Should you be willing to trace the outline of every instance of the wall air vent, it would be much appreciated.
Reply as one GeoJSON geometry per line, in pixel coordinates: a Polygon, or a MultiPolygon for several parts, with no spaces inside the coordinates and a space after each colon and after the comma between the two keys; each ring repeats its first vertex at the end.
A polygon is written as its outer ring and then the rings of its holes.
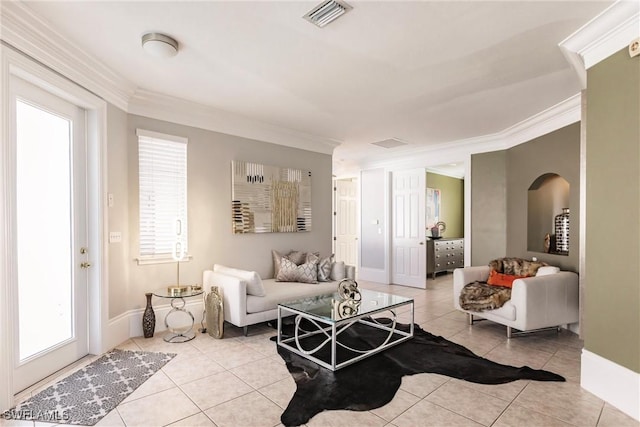
{"type": "Polygon", "coordinates": [[[303,16],[303,18],[321,28],[328,24],[352,9],[352,7],[343,1],[335,0],[327,0],[312,9],[310,12],[303,16]]]}
{"type": "Polygon", "coordinates": [[[390,148],[395,148],[401,146],[408,145],[408,143],[395,138],[391,138],[393,139],[389,139],[381,141],[370,143],[378,146],[389,149],[390,148]]]}

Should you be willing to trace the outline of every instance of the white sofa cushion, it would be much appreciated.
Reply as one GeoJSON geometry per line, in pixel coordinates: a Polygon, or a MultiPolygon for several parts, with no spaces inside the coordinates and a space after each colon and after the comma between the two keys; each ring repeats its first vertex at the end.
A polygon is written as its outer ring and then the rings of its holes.
{"type": "Polygon", "coordinates": [[[317,284],[307,284],[296,282],[278,282],[274,279],[265,279],[262,283],[266,292],[265,296],[260,297],[249,295],[247,296],[246,309],[247,313],[256,313],[276,309],[278,304],[299,299],[337,291],[337,283],[333,282],[325,282],[317,284]]]}
{"type": "Polygon", "coordinates": [[[538,269],[536,275],[537,276],[541,276],[553,274],[560,272],[560,268],[559,267],[551,266],[543,266],[539,268],[538,269]]]}
{"type": "Polygon", "coordinates": [[[261,278],[257,272],[238,269],[233,268],[217,264],[214,264],[213,271],[219,273],[239,278],[247,283],[246,292],[248,295],[263,296],[265,295],[265,290],[261,278]]]}
{"type": "MultiPolygon", "coordinates": [[[[492,310],[488,310],[493,316],[510,321],[516,321],[516,308],[511,301],[507,301],[502,307],[492,310]]],[[[486,311],[480,312],[480,316],[481,315],[488,312],[486,311]]]]}

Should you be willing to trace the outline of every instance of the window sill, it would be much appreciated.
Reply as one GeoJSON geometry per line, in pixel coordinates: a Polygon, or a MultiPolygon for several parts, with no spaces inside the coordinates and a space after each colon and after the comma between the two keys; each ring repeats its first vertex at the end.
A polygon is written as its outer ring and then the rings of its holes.
{"type": "MultiPolygon", "coordinates": [[[[178,262],[172,256],[168,255],[169,256],[140,257],[136,258],[137,265],[144,265],[161,264],[174,263],[178,262]]],[[[185,255],[183,259],[179,262],[182,263],[191,261],[193,257],[190,255],[185,255]]]]}

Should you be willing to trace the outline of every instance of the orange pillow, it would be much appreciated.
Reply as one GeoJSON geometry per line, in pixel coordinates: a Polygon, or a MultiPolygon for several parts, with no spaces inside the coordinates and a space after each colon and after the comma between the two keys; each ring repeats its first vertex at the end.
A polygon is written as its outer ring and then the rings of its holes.
{"type": "Polygon", "coordinates": [[[486,284],[497,286],[501,286],[511,288],[513,281],[520,278],[524,278],[529,276],[510,275],[501,273],[494,270],[491,270],[486,284]]]}

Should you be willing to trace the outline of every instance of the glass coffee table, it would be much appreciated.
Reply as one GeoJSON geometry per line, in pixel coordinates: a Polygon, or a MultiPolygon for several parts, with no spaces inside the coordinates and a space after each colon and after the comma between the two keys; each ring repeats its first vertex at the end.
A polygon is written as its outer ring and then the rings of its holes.
{"type": "Polygon", "coordinates": [[[342,299],[337,292],[302,299],[278,305],[278,332],[277,341],[278,345],[333,371],[337,370],[403,342],[412,338],[414,331],[414,301],[410,298],[367,290],[360,290],[359,300],[342,299]],[[340,335],[356,324],[389,332],[376,347],[362,349],[354,348],[340,341],[340,335]],[[397,329],[396,310],[409,305],[411,317],[408,330],[397,329]],[[282,331],[283,319],[293,315],[293,336],[284,336],[282,331]],[[390,322],[379,322],[373,316],[387,311],[390,315],[390,322]]]}

